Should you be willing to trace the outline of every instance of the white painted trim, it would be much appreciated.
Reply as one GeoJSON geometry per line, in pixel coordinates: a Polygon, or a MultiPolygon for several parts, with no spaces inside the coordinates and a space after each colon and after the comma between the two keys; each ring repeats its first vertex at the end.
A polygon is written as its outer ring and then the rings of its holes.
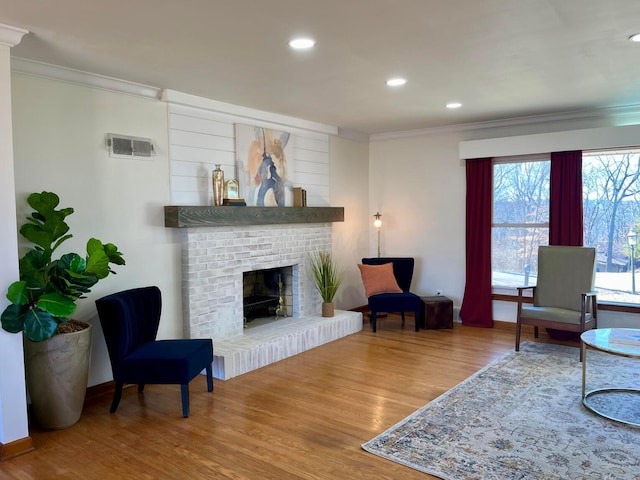
{"type": "Polygon", "coordinates": [[[525,125],[547,125],[554,122],[564,122],[589,119],[616,118],[622,118],[631,116],[640,117],[640,105],[629,105],[629,106],[605,108],[594,110],[540,115],[521,117],[491,121],[428,128],[404,131],[375,134],[371,135],[370,140],[373,142],[431,135],[445,134],[468,131],[477,131],[487,129],[505,127],[511,127],[525,125]]]}
{"type": "Polygon", "coordinates": [[[12,72],[66,82],[80,85],[98,88],[105,90],[147,98],[155,99],[159,99],[161,89],[146,85],[96,74],[17,57],[12,57],[11,62],[11,66],[12,72]]]}
{"type": "Polygon", "coordinates": [[[265,121],[279,125],[297,127],[303,129],[334,135],[338,135],[338,128],[333,126],[288,116],[254,109],[214,100],[168,89],[164,89],[161,99],[170,104],[194,107],[247,119],[250,124],[255,124],[255,120],[260,120],[265,121]]]}
{"type": "Polygon", "coordinates": [[[25,34],[29,33],[29,31],[18,27],[14,27],[9,25],[4,24],[0,24],[0,44],[8,47],[12,47],[19,44],[25,34]]]}
{"type": "Polygon", "coordinates": [[[459,159],[466,159],[510,156],[576,150],[589,150],[640,146],[640,125],[629,125],[625,126],[596,128],[526,135],[459,142],[459,159]]]}

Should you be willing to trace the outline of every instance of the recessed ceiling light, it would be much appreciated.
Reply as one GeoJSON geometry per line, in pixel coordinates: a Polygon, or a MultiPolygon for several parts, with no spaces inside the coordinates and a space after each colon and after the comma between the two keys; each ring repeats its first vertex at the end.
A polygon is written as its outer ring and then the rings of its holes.
{"type": "Polygon", "coordinates": [[[629,40],[635,42],[640,42],[640,33],[636,33],[628,37],[629,40]]]}
{"type": "Polygon", "coordinates": [[[406,84],[407,80],[403,78],[393,78],[388,80],[387,79],[386,84],[389,86],[401,86],[405,84],[406,84]]]}
{"type": "Polygon", "coordinates": [[[295,38],[297,39],[293,39],[288,43],[291,48],[300,50],[301,49],[308,49],[312,48],[315,44],[314,40],[310,38],[295,38]]]}
{"type": "Polygon", "coordinates": [[[451,102],[446,104],[446,108],[451,109],[456,109],[461,107],[462,105],[461,103],[457,102],[451,102]]]}

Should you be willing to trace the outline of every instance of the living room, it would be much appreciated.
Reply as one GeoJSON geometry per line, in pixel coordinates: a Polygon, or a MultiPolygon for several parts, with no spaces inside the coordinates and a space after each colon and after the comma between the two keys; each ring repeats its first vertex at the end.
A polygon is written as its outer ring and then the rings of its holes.
{"type": "MultiPolygon", "coordinates": [[[[159,337],[175,338],[183,335],[181,232],[164,226],[163,207],[175,203],[176,186],[172,181],[171,133],[173,104],[161,94],[174,85],[150,86],[114,76],[107,77],[57,66],[53,55],[47,62],[16,58],[10,48],[3,47],[3,100],[3,117],[4,145],[13,145],[13,152],[5,152],[1,160],[3,203],[16,206],[3,213],[2,225],[20,224],[30,211],[24,200],[29,193],[47,190],[60,194],[63,204],[76,208],[70,247],[83,249],[82,240],[93,235],[118,244],[128,264],[94,289],[87,299],[79,303],[78,316],[97,325],[94,300],[112,292],[145,285],[158,285],[163,293],[163,315],[159,337]],[[147,160],[111,158],[103,140],[108,132],[152,139],[156,155],[147,160]]],[[[562,138],[564,132],[638,124],[638,111],[632,108],[605,108],[571,114],[557,112],[520,119],[470,123],[456,126],[408,129],[401,132],[388,131],[362,136],[340,132],[338,128],[312,118],[297,118],[259,109],[252,105],[217,102],[214,114],[230,125],[237,123],[318,132],[326,136],[326,158],[328,166],[326,205],[345,207],[345,221],[332,224],[332,250],[339,263],[345,266],[346,279],[336,298],[337,308],[346,310],[367,304],[357,266],[362,257],[376,255],[377,237],[372,223],[375,212],[382,213],[381,248],[383,255],[415,256],[417,263],[412,289],[425,296],[441,291],[460,308],[465,289],[465,163],[459,151],[461,142],[524,136],[551,132],[562,138]]],[[[3,433],[0,443],[10,443],[25,436],[25,410],[14,407],[25,400],[20,393],[20,369],[0,379],[3,433]]],[[[106,348],[96,327],[89,386],[99,385],[112,379],[106,348]]],[[[3,265],[16,263],[15,271],[3,273],[3,287],[16,277],[18,252],[16,230],[2,228],[3,265]]],[[[20,347],[4,330],[0,334],[0,359],[13,365],[22,356],[20,347]]],[[[515,308],[512,302],[495,301],[494,319],[510,322],[515,320],[515,308]]],[[[622,325],[637,321],[635,314],[608,312],[602,312],[603,325],[622,325]]],[[[191,96],[193,104],[179,107],[211,111],[208,98],[191,96]]],[[[210,187],[208,179],[195,179],[196,189],[210,187]]],[[[233,171],[232,160],[227,162],[229,176],[233,171]]]]}

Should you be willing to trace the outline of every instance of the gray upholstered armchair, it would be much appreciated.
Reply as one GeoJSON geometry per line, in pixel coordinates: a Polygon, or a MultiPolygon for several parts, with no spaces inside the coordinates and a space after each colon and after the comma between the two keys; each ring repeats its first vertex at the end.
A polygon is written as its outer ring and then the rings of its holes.
{"type": "Polygon", "coordinates": [[[518,287],[518,302],[515,351],[519,351],[522,324],[534,326],[534,335],[538,339],[538,327],[581,333],[586,330],[597,328],[597,307],[596,292],[594,292],[596,253],[594,248],[563,246],[540,246],[538,253],[538,274],[537,287],[518,287]],[[523,292],[527,289],[533,289],[533,305],[524,303],[523,292]]]}

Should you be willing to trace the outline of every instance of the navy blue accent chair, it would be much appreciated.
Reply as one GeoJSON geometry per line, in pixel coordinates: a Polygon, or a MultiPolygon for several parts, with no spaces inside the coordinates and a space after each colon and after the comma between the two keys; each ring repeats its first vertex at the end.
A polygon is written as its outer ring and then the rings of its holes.
{"type": "Polygon", "coordinates": [[[362,258],[362,265],[380,265],[389,263],[393,263],[393,272],[399,287],[404,291],[401,293],[385,293],[373,295],[368,298],[368,304],[371,314],[371,321],[374,333],[377,331],[377,316],[379,312],[400,312],[403,324],[405,319],[405,312],[414,312],[415,318],[415,332],[419,331],[419,322],[421,318],[422,306],[422,302],[419,296],[410,292],[410,288],[414,269],[414,258],[410,257],[385,257],[377,258],[362,258]]]}
{"type": "Polygon", "coordinates": [[[207,387],[210,393],[213,389],[212,365],[213,357],[213,345],[211,339],[194,339],[156,340],[161,313],[161,293],[158,287],[151,286],[115,293],[95,301],[108,349],[115,385],[114,397],[110,409],[111,414],[115,412],[121,399],[124,384],[138,384],[138,392],[142,392],[145,384],[181,384],[183,418],[189,417],[189,382],[203,370],[206,370],[207,387]]]}

